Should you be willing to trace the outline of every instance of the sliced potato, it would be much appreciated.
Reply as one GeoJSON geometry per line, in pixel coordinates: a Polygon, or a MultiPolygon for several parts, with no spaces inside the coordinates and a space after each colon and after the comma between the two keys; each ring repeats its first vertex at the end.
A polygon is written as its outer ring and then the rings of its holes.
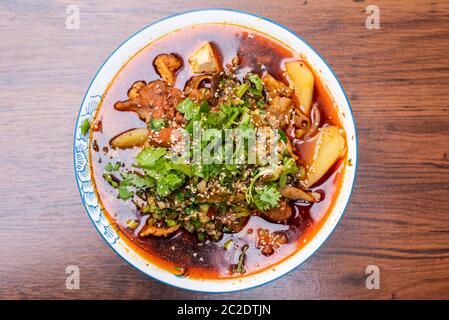
{"type": "Polygon", "coordinates": [[[346,149],[345,144],[345,138],[341,132],[340,128],[336,126],[324,126],[318,134],[314,148],[313,155],[311,158],[310,163],[307,163],[308,167],[306,174],[306,178],[303,182],[304,187],[309,188],[325,175],[326,173],[344,153],[346,149]]]}
{"type": "Polygon", "coordinates": [[[214,73],[219,71],[220,69],[217,57],[210,42],[208,42],[205,44],[191,56],[188,60],[192,67],[193,73],[214,73]]]}
{"type": "Polygon", "coordinates": [[[285,64],[287,72],[292,82],[295,89],[295,94],[298,99],[301,106],[303,112],[308,116],[309,116],[312,103],[314,88],[314,75],[304,62],[300,61],[296,61],[294,62],[289,62],[285,64]]]}
{"type": "Polygon", "coordinates": [[[111,139],[110,143],[111,147],[124,149],[138,146],[142,146],[144,143],[148,141],[149,130],[146,128],[138,128],[136,129],[132,129],[124,132],[111,139]]]}

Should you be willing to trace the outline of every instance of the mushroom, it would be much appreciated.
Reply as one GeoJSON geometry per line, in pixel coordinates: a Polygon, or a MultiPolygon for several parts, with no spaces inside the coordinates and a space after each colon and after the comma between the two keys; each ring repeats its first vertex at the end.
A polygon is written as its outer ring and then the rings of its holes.
{"type": "Polygon", "coordinates": [[[198,75],[192,77],[186,84],[184,88],[184,92],[186,96],[193,100],[198,102],[206,99],[210,99],[212,96],[211,88],[212,84],[212,75],[198,75]]]}
{"type": "Polygon", "coordinates": [[[169,85],[173,86],[176,80],[176,76],[175,75],[177,71],[181,68],[182,64],[182,60],[173,54],[160,54],[155,58],[153,63],[155,68],[158,73],[169,85]]]}
{"type": "Polygon", "coordinates": [[[319,193],[309,192],[307,192],[295,187],[286,185],[288,186],[286,186],[280,189],[280,191],[281,195],[288,199],[293,200],[303,200],[309,202],[314,202],[319,201],[321,197],[319,193]]]}
{"type": "Polygon", "coordinates": [[[152,119],[163,119],[174,120],[178,123],[182,123],[184,120],[181,115],[177,112],[176,107],[182,99],[182,92],[177,88],[172,87],[167,84],[167,82],[160,80],[156,80],[147,84],[143,81],[139,81],[133,84],[128,93],[129,100],[123,101],[119,101],[113,106],[120,111],[132,111],[137,113],[140,119],[141,119],[148,123],[152,119]]]}

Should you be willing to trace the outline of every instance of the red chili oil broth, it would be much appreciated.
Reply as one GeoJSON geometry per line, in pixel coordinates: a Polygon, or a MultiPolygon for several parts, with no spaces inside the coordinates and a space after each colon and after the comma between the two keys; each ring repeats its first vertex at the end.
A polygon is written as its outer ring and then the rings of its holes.
{"type": "MultiPolygon", "coordinates": [[[[244,74],[249,71],[260,73],[266,71],[279,79],[285,79],[284,62],[302,59],[300,55],[279,42],[254,30],[232,25],[215,25],[209,24],[182,29],[172,33],[150,44],[132,57],[111,82],[103,98],[96,120],[101,120],[102,130],[92,134],[91,146],[95,143],[98,151],[90,149],[92,174],[97,194],[108,218],[124,240],[148,261],[170,272],[177,273],[180,267],[187,271],[186,276],[194,278],[223,278],[236,277],[241,275],[230,273],[230,266],[237,263],[242,248],[245,244],[249,244],[245,265],[245,276],[271,268],[300,250],[320,229],[332,209],[340,188],[347,159],[340,160],[311,190],[321,192],[323,200],[315,204],[293,203],[294,213],[286,225],[269,222],[258,216],[251,216],[247,224],[238,234],[225,234],[219,242],[198,243],[195,237],[182,229],[169,238],[159,238],[155,237],[141,238],[137,235],[147,218],[141,215],[132,202],[117,199],[117,191],[108,184],[102,177],[105,165],[111,161],[120,161],[127,167],[131,166],[139,149],[113,150],[109,147],[109,140],[119,133],[133,128],[144,127],[145,123],[133,112],[121,112],[114,109],[115,102],[127,99],[127,92],[133,83],[139,80],[152,81],[159,78],[153,67],[153,58],[162,53],[175,53],[183,58],[184,65],[177,74],[176,86],[181,90],[192,75],[187,59],[204,41],[211,41],[218,52],[223,66],[230,63],[233,57],[239,52],[242,67],[240,74],[244,74]],[[267,229],[271,232],[284,230],[290,241],[277,249],[274,254],[268,257],[264,256],[257,247],[257,232],[259,228],[267,229]],[[130,219],[140,220],[140,226],[135,230],[128,229],[125,222],[130,219]],[[224,245],[228,239],[233,239],[232,245],[225,249],[224,245]]],[[[337,111],[327,90],[315,72],[315,86],[314,101],[319,103],[323,124],[333,124],[341,127],[337,111]]]]}

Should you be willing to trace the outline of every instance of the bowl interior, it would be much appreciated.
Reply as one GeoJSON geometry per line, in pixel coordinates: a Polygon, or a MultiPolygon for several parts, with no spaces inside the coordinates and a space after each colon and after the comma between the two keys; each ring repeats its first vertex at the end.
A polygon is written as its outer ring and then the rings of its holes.
{"type": "Polygon", "coordinates": [[[205,292],[229,292],[258,286],[271,281],[285,274],[301,264],[319,248],[335,228],[343,213],[349,200],[354,182],[357,162],[357,140],[354,120],[350,106],[342,87],[333,72],[323,59],[301,38],[281,25],[261,17],[238,11],[223,9],[212,9],[187,12],[169,17],[149,25],[132,36],[116,49],[100,68],[91,83],[83,100],[75,128],[74,149],[75,174],[80,194],[89,216],[98,231],[117,254],[134,267],[146,274],[167,284],[186,289],[205,292]],[[124,64],[141,49],[159,38],[183,27],[207,23],[226,23],[238,25],[256,30],[278,40],[303,55],[317,72],[329,90],[337,106],[341,116],[341,120],[347,134],[348,150],[348,159],[351,159],[352,165],[347,167],[344,174],[341,190],[334,207],[322,227],[311,241],[295,254],[275,267],[243,278],[220,280],[202,280],[185,278],[176,276],[149,263],[126,244],[117,234],[109,222],[101,208],[95,193],[89,168],[88,153],[89,138],[81,134],[80,126],[85,119],[92,120],[108,85],[124,64]]]}

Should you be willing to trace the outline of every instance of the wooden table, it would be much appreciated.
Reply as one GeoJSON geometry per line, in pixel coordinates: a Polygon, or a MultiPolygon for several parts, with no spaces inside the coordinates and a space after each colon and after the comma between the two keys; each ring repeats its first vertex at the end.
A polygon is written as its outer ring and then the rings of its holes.
{"type": "Polygon", "coordinates": [[[0,2],[0,32],[2,39],[0,50],[0,146],[0,298],[43,298],[74,299],[85,298],[154,299],[282,298],[301,299],[335,298],[356,299],[449,298],[449,4],[448,0],[382,1],[286,0],[278,1],[140,1],[42,1],[21,0],[0,2]],[[169,287],[148,278],[125,263],[105,244],[89,221],[78,194],[73,171],[72,145],[74,125],[82,98],[94,74],[105,59],[124,39],[152,21],[177,12],[212,6],[246,10],[268,17],[298,32],[324,56],[339,77],[351,101],[358,127],[360,161],[356,186],[350,204],[340,225],[317,253],[299,268],[280,279],[262,287],[233,294],[213,295],[193,293],[169,287]],[[380,30],[368,30],[365,26],[366,8],[370,3],[380,7],[380,30]],[[80,266],[81,290],[66,290],[66,265],[80,266]],[[71,4],[80,6],[80,30],[65,29],[66,7],[71,4]],[[367,265],[377,265],[380,269],[380,289],[368,290],[365,285],[367,265]]]}

